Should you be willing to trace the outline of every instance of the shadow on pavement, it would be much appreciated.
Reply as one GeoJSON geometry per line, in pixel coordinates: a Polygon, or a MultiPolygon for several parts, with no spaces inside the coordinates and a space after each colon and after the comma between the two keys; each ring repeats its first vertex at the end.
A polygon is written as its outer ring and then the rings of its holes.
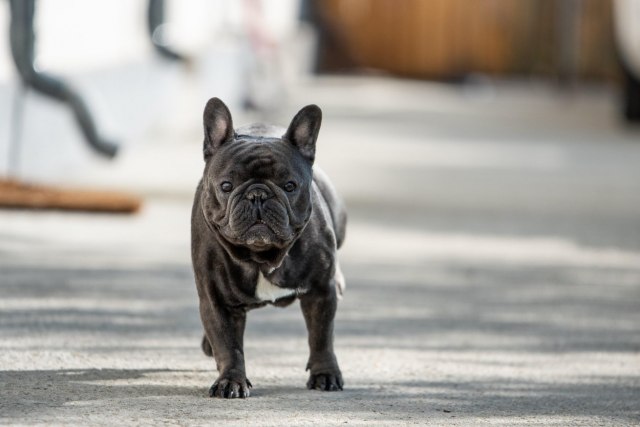
{"type": "Polygon", "coordinates": [[[336,327],[336,343],[346,380],[346,392],[325,394],[304,390],[303,361],[306,357],[306,334],[298,307],[263,309],[250,313],[246,338],[248,367],[256,388],[253,397],[245,402],[227,402],[206,398],[206,391],[215,374],[209,359],[202,363],[197,341],[201,330],[191,272],[188,266],[153,266],[138,268],[3,267],[0,324],[3,350],[47,359],[51,350],[85,355],[82,364],[109,363],[109,352],[141,359],[154,354],[161,367],[171,354],[185,354],[177,369],[31,369],[24,360],[20,369],[0,371],[2,414],[4,419],[39,423],[54,417],[67,423],[82,422],[94,412],[109,419],[142,421],[159,416],[177,417],[184,422],[208,419],[242,422],[250,419],[253,409],[268,415],[267,424],[289,412],[338,423],[351,420],[388,421],[432,420],[505,417],[511,424],[530,417],[555,416],[612,419],[623,422],[638,422],[637,396],[640,379],[606,363],[610,355],[630,361],[640,352],[638,276],[640,269],[562,265],[528,266],[488,262],[474,263],[426,261],[406,265],[351,261],[342,266],[349,281],[345,298],[340,304],[336,327]]]}
{"type": "Polygon", "coordinates": [[[640,414],[635,404],[638,389],[633,380],[617,381],[604,377],[591,384],[496,380],[464,383],[423,381],[389,382],[350,386],[341,393],[323,393],[292,386],[266,385],[255,390],[253,396],[246,400],[225,401],[206,397],[206,389],[200,385],[180,386],[174,385],[185,377],[200,379],[204,373],[189,370],[125,369],[79,370],[73,369],[30,371],[0,371],[0,376],[5,390],[2,394],[3,411],[0,418],[9,421],[16,419],[31,421],[46,420],[54,414],[60,420],[73,421],[74,417],[90,417],[93,412],[108,409],[119,419],[140,420],[149,414],[177,417],[176,421],[184,422],[211,417],[238,421],[258,410],[263,411],[266,422],[286,413],[308,412],[312,416],[319,416],[328,423],[351,416],[362,420],[383,421],[458,417],[491,418],[512,417],[514,423],[526,418],[558,415],[580,417],[594,421],[598,418],[615,419],[620,422],[638,422],[640,414]]]}

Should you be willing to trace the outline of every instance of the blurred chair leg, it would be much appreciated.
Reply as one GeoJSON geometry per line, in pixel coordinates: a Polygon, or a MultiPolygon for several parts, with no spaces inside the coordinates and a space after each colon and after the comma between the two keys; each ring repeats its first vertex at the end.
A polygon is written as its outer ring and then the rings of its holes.
{"type": "Polygon", "coordinates": [[[68,104],[73,111],[76,120],[82,131],[86,141],[94,150],[103,155],[110,158],[115,156],[118,149],[117,145],[100,137],[97,131],[94,120],[83,99],[63,81],[37,71],[34,66],[35,48],[34,17],[36,4],[36,0],[10,0],[11,21],[10,26],[10,38],[11,50],[14,62],[20,76],[25,85],[43,94],[68,104]]]}
{"type": "MultiPolygon", "coordinates": [[[[10,38],[11,50],[15,65],[21,78],[24,90],[16,95],[12,120],[13,124],[10,159],[10,171],[15,173],[19,159],[19,144],[22,121],[22,103],[26,89],[31,88],[38,92],[68,104],[71,108],[88,144],[98,153],[111,158],[115,156],[118,146],[103,139],[98,135],[94,121],[83,99],[63,81],[37,71],[34,66],[35,35],[33,24],[36,0],[10,0],[11,21],[10,26],[10,38]]],[[[0,181],[0,208],[31,209],[49,209],[96,212],[123,213],[134,213],[139,210],[142,202],[139,197],[123,193],[107,191],[97,191],[82,189],[62,189],[46,186],[28,184],[9,179],[0,181]]]]}
{"type": "Polygon", "coordinates": [[[164,0],[149,0],[148,7],[147,26],[150,39],[156,51],[163,57],[170,60],[184,62],[189,62],[187,57],[176,52],[167,46],[166,42],[163,35],[162,26],[164,23],[164,18],[165,4],[164,0]]]}

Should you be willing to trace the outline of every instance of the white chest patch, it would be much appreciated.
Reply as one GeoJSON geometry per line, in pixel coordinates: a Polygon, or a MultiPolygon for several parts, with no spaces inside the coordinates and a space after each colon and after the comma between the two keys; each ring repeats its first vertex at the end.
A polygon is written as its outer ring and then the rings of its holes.
{"type": "Polygon", "coordinates": [[[279,287],[273,284],[266,279],[260,271],[258,277],[258,282],[256,288],[255,294],[256,298],[262,301],[269,301],[273,302],[278,299],[290,296],[296,294],[296,289],[284,288],[279,287]]]}

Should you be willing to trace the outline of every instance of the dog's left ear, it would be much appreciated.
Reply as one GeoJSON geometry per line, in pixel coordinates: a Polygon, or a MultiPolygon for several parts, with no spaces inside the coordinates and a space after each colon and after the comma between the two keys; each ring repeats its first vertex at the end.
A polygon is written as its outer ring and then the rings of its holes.
{"type": "Polygon", "coordinates": [[[316,105],[308,105],[300,110],[293,119],[283,138],[294,145],[307,160],[313,163],[315,158],[315,147],[322,120],[322,110],[316,105]]]}
{"type": "Polygon", "coordinates": [[[203,115],[204,137],[203,149],[205,161],[214,153],[214,151],[224,143],[233,139],[234,135],[233,125],[231,115],[226,105],[218,98],[211,98],[207,103],[203,115]]]}

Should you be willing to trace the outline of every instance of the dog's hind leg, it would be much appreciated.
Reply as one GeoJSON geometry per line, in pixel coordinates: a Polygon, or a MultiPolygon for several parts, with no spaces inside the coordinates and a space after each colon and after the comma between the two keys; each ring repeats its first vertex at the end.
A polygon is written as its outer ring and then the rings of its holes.
{"type": "Polygon", "coordinates": [[[213,357],[213,349],[206,335],[203,335],[201,346],[202,350],[206,356],[213,357]]]}

